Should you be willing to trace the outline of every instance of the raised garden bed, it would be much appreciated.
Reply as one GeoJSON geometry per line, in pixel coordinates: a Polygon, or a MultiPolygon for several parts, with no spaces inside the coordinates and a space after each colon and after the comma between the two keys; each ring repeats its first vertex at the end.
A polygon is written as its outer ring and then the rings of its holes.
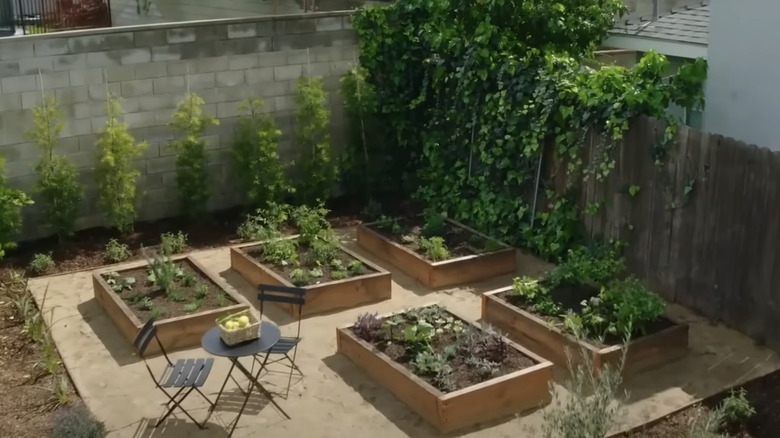
{"type": "MultiPolygon", "coordinates": [[[[276,240],[294,244],[290,259],[279,262],[270,260],[266,252],[268,245],[273,243],[249,243],[231,247],[230,251],[231,267],[255,287],[262,283],[283,286],[300,286],[306,289],[305,304],[301,312],[304,316],[335,311],[390,299],[392,286],[391,274],[342,246],[334,244],[332,248],[321,254],[311,249],[309,245],[298,244],[299,235],[276,240]]],[[[291,305],[276,302],[292,315],[296,309],[291,305]]]]}
{"type": "MultiPolygon", "coordinates": [[[[127,341],[131,343],[146,320],[151,316],[155,317],[158,336],[166,351],[174,351],[200,345],[202,335],[215,325],[215,321],[219,316],[248,308],[246,301],[228,288],[222,286],[222,282],[192,258],[184,255],[167,258],[159,257],[152,261],[140,261],[94,271],[92,277],[95,297],[127,341]],[[169,285],[164,283],[170,277],[169,285]]],[[[152,341],[145,354],[155,354],[160,352],[158,344],[152,341]]]]}
{"type": "Polygon", "coordinates": [[[357,243],[374,255],[391,263],[429,288],[440,288],[484,280],[495,276],[514,272],[516,268],[516,250],[481,233],[453,220],[439,216],[424,215],[407,218],[390,219],[385,217],[378,221],[359,225],[357,229],[357,243]]]}
{"type": "Polygon", "coordinates": [[[548,385],[553,376],[552,363],[506,338],[491,331],[486,331],[437,305],[431,305],[384,316],[362,315],[353,325],[337,328],[337,350],[441,432],[449,432],[500,419],[518,413],[546,405],[551,400],[548,385]]]}
{"type": "MultiPolygon", "coordinates": [[[[566,328],[566,323],[563,318],[554,316],[550,317],[531,310],[523,298],[514,293],[515,285],[483,294],[481,316],[483,321],[490,324],[507,333],[510,338],[527,346],[533,351],[559,365],[567,366],[567,351],[574,363],[581,363],[583,351],[588,355],[595,370],[601,369],[605,364],[618,365],[623,357],[623,341],[618,336],[607,336],[602,339],[596,339],[585,336],[578,339],[566,328]]],[[[678,359],[687,354],[689,328],[687,324],[678,324],[662,316],[648,324],[643,335],[632,337],[627,346],[623,373],[634,373],[660,366],[678,359]]],[[[552,292],[553,299],[563,310],[579,308],[579,304],[597,295],[599,290],[584,287],[557,287],[552,292]]]]}

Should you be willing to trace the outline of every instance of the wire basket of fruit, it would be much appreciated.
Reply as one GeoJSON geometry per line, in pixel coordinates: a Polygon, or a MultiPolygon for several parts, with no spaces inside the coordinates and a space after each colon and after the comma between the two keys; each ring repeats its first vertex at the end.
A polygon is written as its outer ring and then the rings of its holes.
{"type": "Polygon", "coordinates": [[[249,309],[240,312],[224,316],[216,320],[217,325],[219,328],[220,336],[224,343],[231,346],[243,342],[256,339],[260,337],[260,322],[249,309]]]}

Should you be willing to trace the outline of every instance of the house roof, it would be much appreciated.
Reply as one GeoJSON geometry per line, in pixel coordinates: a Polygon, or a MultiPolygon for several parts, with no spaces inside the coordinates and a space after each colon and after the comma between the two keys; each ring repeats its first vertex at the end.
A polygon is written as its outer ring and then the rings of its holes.
{"type": "Polygon", "coordinates": [[[669,13],[660,15],[656,21],[649,17],[627,20],[611,30],[605,44],[616,47],[637,50],[655,50],[665,54],[674,56],[691,57],[706,56],[709,34],[710,10],[709,0],[702,0],[699,5],[687,6],[674,9],[669,13]]]}

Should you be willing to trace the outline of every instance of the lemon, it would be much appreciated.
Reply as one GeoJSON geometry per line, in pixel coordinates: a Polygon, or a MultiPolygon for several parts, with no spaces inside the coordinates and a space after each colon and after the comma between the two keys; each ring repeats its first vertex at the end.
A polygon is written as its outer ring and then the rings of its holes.
{"type": "Polygon", "coordinates": [[[239,317],[238,317],[237,321],[240,327],[245,327],[249,325],[250,324],[250,320],[248,316],[244,315],[239,317]]]}

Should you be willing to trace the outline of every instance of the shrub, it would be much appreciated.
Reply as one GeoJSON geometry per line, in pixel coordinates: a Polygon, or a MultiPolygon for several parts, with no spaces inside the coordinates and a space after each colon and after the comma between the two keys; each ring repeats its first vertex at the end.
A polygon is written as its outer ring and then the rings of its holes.
{"type": "Polygon", "coordinates": [[[112,226],[124,233],[131,231],[136,215],[135,205],[136,195],[136,181],[140,173],[135,166],[134,159],[142,155],[143,151],[149,146],[145,143],[136,143],[132,136],[128,133],[126,124],[119,121],[121,110],[118,99],[109,93],[105,107],[106,121],[105,126],[96,143],[98,153],[95,171],[96,182],[98,187],[98,206],[104,216],[112,226]]]}
{"type": "Polygon", "coordinates": [[[65,157],[54,155],[54,149],[57,145],[63,127],[62,116],[57,107],[56,100],[51,96],[44,96],[39,106],[33,109],[34,127],[26,133],[27,138],[36,144],[41,152],[41,156],[35,168],[38,177],[36,189],[42,200],[42,205],[45,219],[47,223],[56,233],[60,239],[73,234],[83,198],[83,188],[78,179],[78,173],[73,163],[65,157]]]}
{"type": "Polygon", "coordinates": [[[331,150],[329,130],[329,121],[330,113],[327,107],[327,94],[324,90],[322,78],[305,76],[298,80],[295,102],[296,141],[301,153],[300,159],[296,166],[298,175],[296,189],[302,203],[309,204],[327,200],[337,179],[337,168],[331,160],[331,150]]]}
{"type": "Polygon", "coordinates": [[[107,432],[104,423],[98,420],[84,404],[79,402],[79,403],[64,407],[55,414],[52,422],[51,431],[51,438],[102,438],[107,436],[107,432]]]}
{"type": "Polygon", "coordinates": [[[181,252],[187,245],[188,236],[180,231],[176,233],[169,232],[161,234],[161,242],[160,249],[163,255],[172,255],[181,252]]]}
{"type": "Polygon", "coordinates": [[[34,255],[29,265],[29,270],[36,275],[44,273],[54,268],[55,264],[51,253],[45,254],[38,253],[34,255]]]}
{"type": "Polygon", "coordinates": [[[263,100],[258,98],[248,97],[238,109],[244,113],[240,116],[232,145],[232,157],[233,169],[239,184],[241,191],[244,195],[248,204],[253,207],[266,207],[268,203],[281,201],[282,196],[291,191],[284,174],[284,167],[278,155],[278,143],[282,133],[277,128],[272,117],[262,112],[263,100]]]}
{"type": "Polygon", "coordinates": [[[105,248],[106,258],[109,261],[115,263],[121,262],[128,259],[132,255],[128,245],[120,243],[117,239],[110,239],[105,248]]]}
{"type": "Polygon", "coordinates": [[[202,109],[204,102],[201,97],[193,93],[187,93],[184,98],[178,105],[173,115],[173,119],[170,125],[179,138],[171,143],[172,147],[176,152],[176,178],[182,215],[191,220],[201,220],[208,217],[208,205],[210,196],[209,177],[207,170],[207,163],[206,144],[202,137],[207,128],[218,125],[219,121],[213,117],[203,114],[202,109]]]}
{"type": "Polygon", "coordinates": [[[757,413],[747,398],[747,391],[743,388],[741,388],[737,391],[732,390],[729,396],[723,400],[719,408],[722,413],[723,421],[728,425],[741,425],[757,413]]]}
{"type": "Polygon", "coordinates": [[[15,238],[22,226],[22,208],[29,205],[34,204],[28,195],[21,191],[8,187],[5,171],[5,160],[0,156],[0,258],[4,257],[7,250],[15,248],[17,245],[15,238]]]}

